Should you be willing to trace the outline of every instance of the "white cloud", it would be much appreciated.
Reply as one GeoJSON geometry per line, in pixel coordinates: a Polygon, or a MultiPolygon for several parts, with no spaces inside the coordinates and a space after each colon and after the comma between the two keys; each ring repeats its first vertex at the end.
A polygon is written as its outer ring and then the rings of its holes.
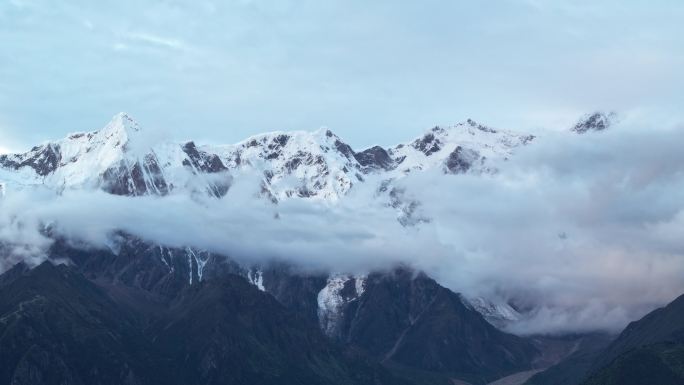
{"type": "MultiPolygon", "coordinates": [[[[549,133],[500,166],[501,171],[494,175],[445,176],[438,172],[417,174],[398,182],[413,197],[424,203],[420,209],[432,222],[406,229],[397,223],[395,211],[370,198],[376,193],[371,183],[359,184],[337,206],[317,205],[308,200],[288,200],[277,206],[254,198],[258,184],[252,177],[236,175],[236,183],[223,200],[199,200],[183,196],[126,198],[101,193],[68,191],[56,198],[47,192],[8,192],[0,207],[0,218],[13,225],[5,233],[5,239],[45,243],[35,230],[38,223],[51,222],[57,232],[104,246],[110,233],[120,229],[169,246],[192,246],[211,250],[245,261],[284,260],[306,269],[357,272],[405,263],[426,271],[451,289],[473,295],[495,296],[538,309],[529,318],[511,328],[519,333],[600,330],[615,330],[684,292],[684,240],[676,235],[684,232],[684,156],[679,145],[684,142],[684,127],[657,130],[622,125],[601,133],[578,135],[549,133]],[[34,229],[33,233],[17,236],[10,231],[34,229]]],[[[35,248],[23,247],[22,254],[35,248]]]]}

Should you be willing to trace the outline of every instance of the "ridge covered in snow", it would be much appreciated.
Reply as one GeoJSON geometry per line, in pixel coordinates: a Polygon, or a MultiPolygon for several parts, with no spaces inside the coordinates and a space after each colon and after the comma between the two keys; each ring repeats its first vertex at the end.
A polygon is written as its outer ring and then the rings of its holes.
{"type": "MultiPolygon", "coordinates": [[[[120,112],[103,128],[93,132],[72,134],[63,139],[39,145],[24,153],[0,155],[0,198],[14,190],[38,186],[45,187],[59,194],[66,190],[101,190],[111,194],[134,197],[143,195],[162,196],[170,194],[199,194],[219,198],[227,193],[235,179],[249,174],[258,181],[262,197],[276,204],[282,200],[299,198],[334,203],[341,199],[358,184],[375,183],[376,197],[397,211],[397,218],[402,225],[408,226],[429,220],[416,212],[421,203],[410,200],[394,182],[410,174],[432,170],[448,177],[463,174],[484,174],[497,172],[497,163],[508,160],[519,148],[534,142],[535,136],[490,128],[470,120],[450,126],[436,126],[411,141],[391,147],[374,146],[360,151],[355,150],[330,130],[275,132],[256,135],[231,145],[198,145],[193,142],[177,143],[156,141],[129,115],[120,112]]],[[[339,333],[341,318],[347,308],[364,294],[366,276],[332,274],[317,297],[319,323],[322,331],[333,337],[339,333]]],[[[175,250],[159,245],[158,257],[168,271],[184,275],[190,284],[201,281],[211,257],[210,253],[189,248],[175,250]]],[[[492,302],[484,298],[464,299],[465,304],[483,315],[491,323],[500,328],[522,316],[507,303],[492,302]]],[[[571,130],[578,133],[606,129],[613,116],[595,114],[587,117],[571,130]]],[[[243,273],[250,283],[265,291],[263,270],[245,268],[243,273]]]]}
{"type": "Polygon", "coordinates": [[[227,192],[235,175],[246,173],[259,177],[263,195],[274,202],[294,197],[311,198],[333,202],[344,196],[355,184],[364,182],[369,174],[380,175],[382,180],[391,181],[417,171],[438,169],[446,174],[485,173],[494,171],[493,161],[509,158],[518,147],[528,144],[535,137],[489,128],[471,120],[448,127],[435,127],[413,141],[388,148],[378,146],[356,151],[330,130],[322,129],[311,132],[274,132],[257,135],[232,145],[197,145],[193,142],[175,143],[151,141],[139,124],[125,113],[119,113],[103,128],[94,132],[72,134],[64,139],[36,146],[26,153],[0,155],[0,183],[9,187],[40,185],[60,192],[66,189],[100,189],[113,194],[130,196],[163,195],[178,191],[200,192],[219,197],[227,192]]]}

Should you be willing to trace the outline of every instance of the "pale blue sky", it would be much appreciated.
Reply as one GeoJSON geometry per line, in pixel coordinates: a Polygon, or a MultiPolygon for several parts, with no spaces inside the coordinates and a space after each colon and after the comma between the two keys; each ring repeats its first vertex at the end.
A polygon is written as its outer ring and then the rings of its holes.
{"type": "Polygon", "coordinates": [[[581,113],[599,109],[681,118],[684,95],[684,3],[680,0],[554,0],[407,1],[403,0],[235,0],[231,1],[189,0],[112,1],[0,0],[0,149],[17,149],[71,132],[98,129],[119,111],[128,111],[146,128],[166,131],[171,138],[230,143],[255,133],[272,130],[313,129],[326,125],[356,147],[374,144],[391,144],[409,139],[432,125],[460,121],[470,117],[495,126],[522,129],[566,127],[581,113]]]}

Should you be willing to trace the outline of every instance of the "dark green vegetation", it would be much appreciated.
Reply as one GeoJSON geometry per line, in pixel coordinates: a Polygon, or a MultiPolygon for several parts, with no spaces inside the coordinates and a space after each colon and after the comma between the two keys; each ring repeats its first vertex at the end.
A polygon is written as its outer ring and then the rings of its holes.
{"type": "Polygon", "coordinates": [[[584,384],[590,385],[611,385],[615,384],[626,385],[639,384],[679,385],[684,384],[684,296],[681,296],[665,307],[652,312],[640,320],[630,324],[621,334],[606,350],[595,363],[593,373],[584,384]]]}
{"type": "Polygon", "coordinates": [[[684,344],[656,344],[634,349],[618,356],[614,361],[591,376],[584,384],[589,385],[642,385],[647,384],[670,385],[679,385],[684,384],[684,344]]]}
{"type": "MultiPolygon", "coordinates": [[[[491,325],[477,312],[465,306],[460,296],[441,286],[424,274],[414,272],[408,269],[398,268],[391,272],[370,274],[366,281],[364,294],[357,300],[351,301],[343,311],[339,329],[333,337],[338,343],[359,349],[374,357],[385,367],[405,378],[411,378],[419,383],[434,384],[452,384],[452,379],[465,380],[474,384],[484,384],[508,374],[530,369],[539,352],[529,340],[502,332],[491,325]]],[[[264,272],[266,289],[274,295],[280,302],[302,314],[315,318],[316,296],[326,281],[311,277],[300,277],[295,274],[283,273],[282,267],[264,272]]]]}
{"type": "Polygon", "coordinates": [[[377,366],[343,352],[327,342],[322,334],[302,323],[270,296],[261,292],[237,275],[188,287],[165,310],[148,319],[124,304],[114,302],[106,292],[69,267],[46,262],[31,271],[21,264],[3,275],[0,291],[0,383],[9,384],[275,384],[391,384],[403,382],[377,366]]]}
{"type": "Polygon", "coordinates": [[[248,282],[244,268],[222,257],[204,255],[207,264],[201,272],[187,250],[170,250],[128,238],[114,253],[106,250],[82,250],[59,241],[51,248],[51,260],[72,262],[68,265],[46,262],[32,269],[20,264],[0,276],[0,384],[104,385],[109,384],[141,385],[246,384],[357,384],[390,385],[453,384],[454,378],[478,385],[529,368],[538,351],[530,341],[499,331],[463,303],[459,295],[444,288],[426,276],[404,269],[369,275],[363,295],[346,304],[336,336],[324,336],[317,319],[317,295],[326,284],[325,276],[299,275],[283,266],[274,265],[264,271],[265,292],[248,282]]]}
{"type": "Polygon", "coordinates": [[[604,349],[580,350],[557,365],[533,377],[527,384],[536,385],[684,385],[684,296],[681,296],[665,307],[652,312],[640,320],[632,323],[610,344],[604,349]]]}
{"type": "Polygon", "coordinates": [[[368,275],[360,296],[354,281],[348,281],[340,293],[344,299],[334,330],[320,331],[317,296],[326,285],[326,276],[300,274],[276,263],[263,268],[263,291],[248,281],[251,272],[221,256],[203,255],[204,270],[199,268],[194,252],[150,245],[130,237],[121,241],[116,253],[106,250],[85,250],[57,241],[49,253],[53,261],[70,261],[69,265],[46,263],[32,269],[21,263],[0,276],[0,384],[111,385],[299,384],[449,385],[465,383],[483,385],[505,376],[562,361],[529,379],[528,385],[684,384],[684,296],[632,324],[614,341],[603,335],[572,336],[556,338],[522,338],[499,331],[463,302],[462,298],[423,274],[403,268],[368,275]]]}

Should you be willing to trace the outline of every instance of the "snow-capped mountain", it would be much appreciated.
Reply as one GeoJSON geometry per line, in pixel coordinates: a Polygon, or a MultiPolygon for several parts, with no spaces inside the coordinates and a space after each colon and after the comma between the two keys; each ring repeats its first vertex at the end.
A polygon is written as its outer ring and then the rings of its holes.
{"type": "Polygon", "coordinates": [[[363,295],[367,276],[352,276],[340,274],[334,274],[328,277],[325,287],[317,294],[318,312],[318,317],[321,328],[325,334],[331,337],[339,338],[340,329],[344,311],[351,302],[356,301],[363,295]]]}
{"type": "MultiPolygon", "coordinates": [[[[194,160],[179,146],[166,143],[150,143],[141,126],[125,113],[119,113],[103,128],[94,132],[72,134],[61,140],[36,146],[26,153],[0,156],[0,179],[4,179],[9,186],[15,184],[19,186],[42,185],[59,192],[65,189],[100,189],[113,194],[130,196],[149,195],[166,195],[172,190],[186,187],[192,173],[192,165],[202,160],[194,160]]],[[[201,185],[196,179],[192,187],[212,192],[211,186],[201,185]]],[[[206,171],[214,171],[208,167],[206,171]]]]}
{"type": "Polygon", "coordinates": [[[246,173],[258,176],[262,184],[262,192],[274,202],[292,197],[311,198],[333,202],[344,196],[355,184],[364,182],[368,174],[380,174],[383,180],[392,180],[413,172],[438,168],[447,174],[492,172],[493,161],[509,158],[517,147],[529,144],[535,137],[494,129],[478,124],[471,120],[448,127],[435,127],[411,142],[388,148],[376,146],[357,152],[331,131],[323,129],[311,132],[275,132],[254,136],[233,145],[197,145],[193,142],[182,143],[154,142],[129,115],[120,112],[102,129],[93,132],[73,134],[64,139],[36,146],[26,153],[0,155],[0,183],[12,186],[43,185],[58,192],[67,189],[97,188],[119,196],[162,195],[180,191],[202,192],[219,197],[226,193],[235,175],[246,173]]]}
{"type": "Polygon", "coordinates": [[[464,304],[482,314],[485,319],[493,325],[502,328],[511,323],[518,321],[523,318],[523,315],[505,301],[495,301],[482,297],[473,297],[475,298],[464,299],[464,304]]]}
{"type": "MultiPolygon", "coordinates": [[[[33,287],[32,281],[49,283],[44,293],[67,296],[53,300],[89,308],[109,309],[95,313],[109,318],[127,311],[150,328],[132,324],[130,330],[149,332],[149,351],[169,352],[170,343],[188,349],[174,357],[154,358],[175,367],[186,367],[191,356],[201,378],[214,378],[216,366],[240,360],[239,355],[253,347],[257,358],[262,346],[294,346],[292,342],[312,342],[301,346],[303,357],[315,347],[335,346],[362,353],[393,375],[403,376],[406,369],[426,375],[424,383],[434,383],[434,377],[450,383],[459,378],[484,383],[515,372],[529,370],[542,353],[543,346],[533,340],[505,333],[507,325],[525,317],[507,303],[483,298],[467,298],[438,284],[424,273],[405,266],[389,266],[386,270],[358,272],[301,271],[285,262],[272,261],[251,265],[207,250],[158,244],[119,230],[112,234],[105,247],[95,248],[55,233],[47,223],[43,233],[52,240],[46,244],[45,259],[58,263],[68,261],[70,265],[55,268],[46,263],[32,270],[24,263],[0,275],[0,284],[33,287]],[[76,294],[82,289],[91,294],[92,298],[76,294]],[[234,356],[226,347],[240,346],[234,356]],[[295,333],[283,340],[282,331],[295,333]],[[176,341],[205,341],[184,344],[176,341]]],[[[64,139],[36,146],[26,153],[0,155],[0,197],[22,189],[46,188],[60,194],[69,190],[93,190],[128,197],[186,194],[203,202],[224,197],[239,177],[254,182],[261,197],[277,205],[288,199],[337,205],[357,186],[369,186],[380,203],[396,210],[399,223],[408,226],[431,220],[421,216],[418,203],[402,190],[398,181],[412,174],[430,171],[451,178],[497,172],[498,163],[509,160],[522,147],[534,142],[534,136],[490,128],[470,120],[449,127],[434,127],[409,142],[390,147],[377,146],[357,151],[330,130],[266,133],[229,145],[204,145],[159,141],[126,114],[118,114],[102,130],[73,134],[64,139]]],[[[89,318],[62,312],[63,306],[54,306],[50,319],[65,318],[64,324],[87,322],[89,318]]],[[[600,131],[604,120],[589,117],[583,127],[600,131]]],[[[0,244],[0,256],[11,261],[12,251],[0,244]]],[[[17,305],[21,309],[36,299],[33,295],[17,305]]],[[[125,366],[112,369],[117,376],[129,369],[125,366]]],[[[344,359],[334,357],[335,368],[344,359]]],[[[269,347],[264,357],[271,357],[273,349],[269,347]]],[[[26,347],[34,346],[32,340],[25,339],[26,347]]],[[[35,314],[44,312],[39,303],[35,314]]],[[[384,383],[401,383],[393,378],[384,383]]]]}
{"type": "MultiPolygon", "coordinates": [[[[509,159],[518,147],[526,145],[533,140],[533,136],[489,128],[471,120],[448,127],[434,127],[410,142],[387,148],[376,146],[357,152],[337,135],[325,128],[310,132],[274,132],[253,136],[233,145],[198,145],[193,142],[180,143],[158,142],[127,114],[119,113],[103,128],[93,132],[72,134],[64,139],[39,145],[25,153],[0,155],[0,190],[44,186],[58,193],[68,189],[99,189],[112,194],[127,196],[181,194],[185,193],[221,197],[228,191],[234,178],[249,174],[259,181],[263,197],[275,203],[290,198],[312,199],[333,204],[343,198],[355,185],[380,180],[377,197],[398,211],[399,221],[406,226],[426,220],[414,212],[419,203],[404,197],[401,189],[393,187],[393,181],[415,172],[437,170],[449,177],[456,174],[493,172],[497,161],[509,159]]],[[[348,303],[359,297],[363,291],[363,278],[333,274],[318,295],[318,318],[323,330],[330,335],[338,333],[340,314],[348,303]],[[355,281],[353,290],[346,287],[355,281]]],[[[188,283],[201,281],[210,255],[190,248],[175,250],[160,246],[150,251],[171,272],[181,274],[188,283]]],[[[257,270],[242,269],[241,273],[264,291],[264,274],[257,270]]]]}
{"type": "MultiPolygon", "coordinates": [[[[198,145],[193,142],[177,143],[156,140],[126,113],[119,113],[103,128],[94,132],[72,134],[64,139],[39,145],[25,153],[0,155],[0,197],[8,190],[42,185],[59,193],[67,189],[99,189],[112,194],[127,196],[180,194],[202,194],[212,197],[220,197],[226,194],[235,178],[250,175],[259,182],[262,197],[275,203],[288,199],[309,199],[333,204],[343,198],[356,184],[378,183],[376,197],[397,211],[398,220],[404,225],[413,225],[430,219],[421,217],[417,210],[420,204],[404,196],[404,191],[394,186],[394,182],[412,173],[435,170],[450,178],[465,173],[491,173],[496,171],[497,162],[508,160],[518,149],[534,141],[535,136],[490,128],[470,120],[451,126],[432,128],[410,142],[386,148],[379,146],[357,151],[330,130],[322,129],[311,132],[274,132],[253,136],[233,145],[198,145]]],[[[317,319],[327,335],[338,335],[342,313],[363,294],[365,278],[334,273],[317,295],[317,319]]],[[[181,280],[191,283],[201,281],[212,258],[208,252],[189,249],[170,249],[163,246],[145,245],[163,265],[158,268],[180,275],[181,280]]],[[[483,315],[489,322],[500,327],[519,318],[520,314],[506,304],[494,303],[480,297],[463,302],[483,315]]],[[[579,133],[606,128],[615,115],[596,114],[585,116],[572,130],[579,133]]],[[[248,266],[236,270],[262,291],[268,291],[268,279],[262,271],[248,266]]]]}
{"type": "Polygon", "coordinates": [[[599,112],[594,112],[594,113],[583,116],[575,125],[571,130],[579,134],[583,134],[592,131],[602,131],[608,128],[616,122],[618,118],[617,114],[614,112],[607,113],[599,112]]]}

